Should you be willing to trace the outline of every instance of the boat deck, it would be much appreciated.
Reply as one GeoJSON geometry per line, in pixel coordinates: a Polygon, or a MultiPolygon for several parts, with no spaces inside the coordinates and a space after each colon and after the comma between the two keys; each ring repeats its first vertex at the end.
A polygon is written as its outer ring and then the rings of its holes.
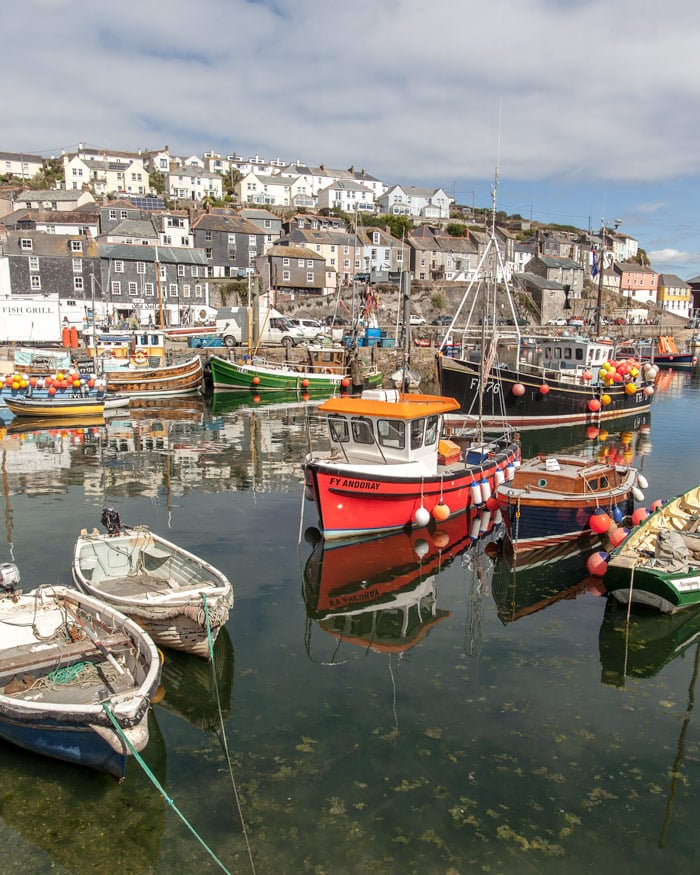
{"type": "MultiPolygon", "coordinates": [[[[37,647],[37,642],[13,647],[10,653],[0,656],[0,681],[2,694],[13,698],[40,703],[73,704],[96,704],[112,695],[132,691],[135,685],[134,677],[126,667],[121,675],[91,640],[86,639],[68,643],[53,643],[37,647]]],[[[117,633],[103,637],[101,643],[107,651],[116,657],[120,651],[129,651],[133,648],[130,640],[123,634],[117,633]]]]}
{"type": "Polygon", "coordinates": [[[92,581],[91,586],[97,592],[107,595],[125,598],[146,598],[163,596],[177,590],[182,590],[183,588],[168,578],[155,576],[144,573],[136,573],[127,575],[92,581]]]}

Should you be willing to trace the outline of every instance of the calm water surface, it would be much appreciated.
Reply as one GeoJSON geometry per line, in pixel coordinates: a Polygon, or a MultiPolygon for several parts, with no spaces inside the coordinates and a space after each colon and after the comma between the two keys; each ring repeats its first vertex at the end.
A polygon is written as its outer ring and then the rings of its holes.
{"type": "MultiPolygon", "coordinates": [[[[25,590],[40,583],[69,582],[73,543],[80,529],[98,526],[102,507],[115,506],[125,523],[143,523],[217,565],[234,581],[235,609],[216,650],[220,711],[207,664],[168,652],[163,673],[166,696],[153,710],[146,760],[177,808],[231,873],[553,873],[697,871],[697,813],[700,809],[700,714],[693,712],[699,618],[639,617],[624,638],[620,613],[611,612],[580,557],[565,557],[543,569],[512,569],[488,547],[489,538],[471,543],[466,521],[422,542],[401,535],[373,545],[323,551],[313,538],[314,508],[303,500],[300,461],[308,444],[323,435],[307,411],[294,406],[241,408],[220,398],[122,414],[100,430],[6,434],[0,442],[5,560],[18,564],[25,590]],[[326,585],[346,576],[348,587],[331,599],[326,585]],[[250,852],[242,831],[234,784],[244,819],[250,852]],[[359,596],[352,579],[367,582],[359,596]]],[[[215,872],[221,870],[133,761],[122,785],[111,778],[33,756],[0,742],[0,835],[6,873],[130,873],[215,872]]],[[[651,416],[590,437],[584,428],[524,434],[524,455],[566,448],[634,460],[648,479],[647,501],[670,497],[699,482],[700,381],[697,373],[662,377],[651,416]]]]}

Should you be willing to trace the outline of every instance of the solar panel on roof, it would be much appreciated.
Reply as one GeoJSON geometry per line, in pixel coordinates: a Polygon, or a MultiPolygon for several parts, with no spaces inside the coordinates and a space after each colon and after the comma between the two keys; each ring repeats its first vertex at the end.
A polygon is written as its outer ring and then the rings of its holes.
{"type": "Polygon", "coordinates": [[[128,198],[135,208],[153,211],[160,210],[164,210],[165,208],[164,200],[162,198],[154,197],[135,197],[131,196],[128,198]]]}

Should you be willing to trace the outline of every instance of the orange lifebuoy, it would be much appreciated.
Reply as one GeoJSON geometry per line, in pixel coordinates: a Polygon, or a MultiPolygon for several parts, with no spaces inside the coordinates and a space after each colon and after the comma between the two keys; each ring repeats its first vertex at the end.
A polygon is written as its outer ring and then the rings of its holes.
{"type": "Polygon", "coordinates": [[[148,364],[148,357],[143,350],[138,350],[131,358],[131,363],[137,366],[142,366],[148,364]]]}

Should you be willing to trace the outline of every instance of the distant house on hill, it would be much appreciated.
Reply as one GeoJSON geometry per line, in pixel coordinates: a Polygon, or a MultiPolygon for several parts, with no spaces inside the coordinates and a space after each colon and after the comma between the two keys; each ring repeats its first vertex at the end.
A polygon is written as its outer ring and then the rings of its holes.
{"type": "Polygon", "coordinates": [[[690,284],[674,274],[662,273],[658,275],[657,294],[656,300],[658,305],[668,312],[686,319],[690,318],[692,306],[692,288],[690,284]]]}

